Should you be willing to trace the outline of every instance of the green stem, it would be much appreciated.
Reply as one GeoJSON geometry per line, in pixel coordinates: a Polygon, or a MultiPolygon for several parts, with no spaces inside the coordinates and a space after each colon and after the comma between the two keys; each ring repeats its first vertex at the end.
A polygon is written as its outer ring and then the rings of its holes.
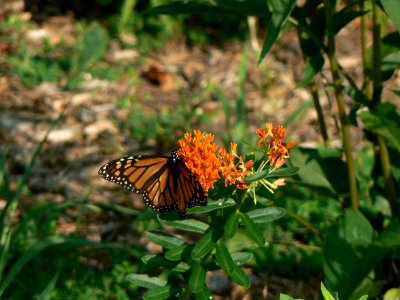
{"type": "Polygon", "coordinates": [[[287,209],[286,210],[287,214],[296,220],[303,225],[310,231],[320,240],[322,240],[320,236],[319,235],[318,231],[313,225],[308,222],[303,218],[298,215],[287,209]]]}
{"type": "MultiPolygon", "coordinates": [[[[366,24],[367,18],[367,14],[366,16],[365,14],[361,16],[360,32],[361,38],[361,53],[363,69],[363,73],[364,81],[363,85],[365,92],[367,95],[369,94],[368,89],[370,82],[370,78],[368,70],[368,66],[367,47],[367,38],[366,34],[367,30],[366,24]]],[[[360,5],[360,9],[362,12],[365,8],[365,6],[364,1],[361,1],[360,5]]]]}
{"type": "MultiPolygon", "coordinates": [[[[382,86],[381,77],[381,49],[380,45],[381,33],[381,24],[380,9],[374,1],[373,6],[373,79],[373,90],[370,108],[373,109],[381,103],[382,86]]],[[[399,208],[395,184],[393,180],[391,168],[391,164],[388,149],[386,143],[382,137],[377,136],[377,143],[379,151],[379,156],[386,192],[390,205],[393,216],[399,216],[399,208]]]]}
{"type": "MultiPolygon", "coordinates": [[[[339,118],[341,125],[342,139],[344,152],[346,157],[350,192],[350,198],[353,209],[358,210],[359,206],[357,185],[355,167],[354,158],[353,160],[350,132],[350,125],[346,113],[344,99],[341,86],[338,63],[335,56],[335,38],[334,34],[328,32],[327,36],[328,40],[328,55],[333,83],[335,96],[337,102],[339,118]]],[[[327,24],[330,24],[332,17],[333,9],[332,0],[324,0],[325,16],[327,24]]]]}

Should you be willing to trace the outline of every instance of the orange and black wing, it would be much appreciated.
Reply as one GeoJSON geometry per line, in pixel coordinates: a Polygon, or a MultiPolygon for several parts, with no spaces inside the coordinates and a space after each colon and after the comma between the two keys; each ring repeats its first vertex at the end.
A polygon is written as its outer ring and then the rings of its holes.
{"type": "Polygon", "coordinates": [[[161,212],[178,210],[181,218],[185,217],[187,207],[191,207],[201,205],[207,205],[206,198],[203,188],[194,176],[179,158],[176,152],[173,152],[171,156],[136,156],[126,157],[109,162],[99,169],[99,173],[103,178],[116,183],[131,191],[142,194],[146,204],[154,210],[161,212]]]}

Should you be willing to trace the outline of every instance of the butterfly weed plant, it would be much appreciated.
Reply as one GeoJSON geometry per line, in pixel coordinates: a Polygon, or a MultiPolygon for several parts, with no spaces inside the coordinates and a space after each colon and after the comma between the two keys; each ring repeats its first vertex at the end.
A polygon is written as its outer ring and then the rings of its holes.
{"type": "Polygon", "coordinates": [[[285,177],[295,174],[298,169],[293,167],[283,168],[291,150],[294,146],[293,142],[283,143],[286,129],[282,126],[273,127],[272,123],[267,123],[265,127],[257,129],[258,143],[250,148],[250,153],[244,157],[237,152],[237,143],[231,142],[229,151],[217,146],[211,133],[205,134],[198,130],[185,134],[178,142],[178,148],[170,157],[130,157],[111,162],[100,169],[100,174],[107,179],[118,183],[131,190],[141,193],[149,206],[154,209],[163,212],[171,210],[178,210],[180,218],[174,213],[162,213],[157,217],[163,225],[172,226],[180,230],[197,233],[201,235],[195,243],[170,234],[150,231],[146,234],[149,239],[163,247],[163,253],[159,255],[148,254],[141,259],[154,275],[132,273],[127,276],[128,280],[149,290],[144,295],[144,299],[163,299],[176,296],[186,298],[191,295],[198,299],[210,298],[211,293],[206,284],[206,273],[220,269],[236,283],[249,288],[251,284],[250,276],[240,267],[252,259],[252,254],[246,251],[248,245],[242,244],[239,250],[233,251],[229,245],[239,230],[244,230],[245,234],[257,245],[262,246],[267,242],[261,225],[282,217],[285,213],[284,209],[257,201],[259,197],[265,198],[268,192],[272,193],[280,186],[285,184],[285,177]],[[158,166],[161,171],[147,178],[148,183],[142,183],[140,179],[146,172],[154,173],[151,166],[157,163],[160,158],[166,167],[158,166]],[[185,169],[178,169],[179,173],[168,169],[173,167],[168,161],[177,164],[177,160],[185,165],[185,169]],[[144,164],[151,167],[145,169],[139,168],[144,164]],[[128,172],[125,180],[123,175],[124,169],[128,172]],[[193,180],[184,177],[194,176],[193,180]],[[245,201],[252,204],[244,206],[245,201]],[[127,185],[127,181],[131,182],[132,186],[127,185]],[[208,203],[203,200],[208,196],[208,203]],[[191,206],[199,206],[187,210],[191,206]],[[199,218],[192,218],[194,214],[199,218]],[[170,199],[169,193],[173,194],[170,199]]]}

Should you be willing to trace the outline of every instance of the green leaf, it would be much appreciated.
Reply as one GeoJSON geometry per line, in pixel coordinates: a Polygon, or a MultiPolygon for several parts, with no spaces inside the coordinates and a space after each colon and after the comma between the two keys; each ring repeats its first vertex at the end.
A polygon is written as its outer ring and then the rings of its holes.
{"type": "Polygon", "coordinates": [[[164,247],[167,249],[177,248],[175,247],[183,245],[186,243],[181,239],[163,232],[154,232],[148,231],[147,230],[146,235],[151,241],[164,247]]]}
{"type": "Polygon", "coordinates": [[[166,214],[159,214],[158,217],[161,223],[165,225],[172,226],[178,229],[180,229],[186,231],[201,233],[205,233],[209,227],[209,225],[200,221],[192,219],[177,220],[173,220],[163,219],[166,218],[166,214]]]}
{"type": "Polygon", "coordinates": [[[142,287],[149,288],[157,288],[165,286],[167,283],[167,281],[158,277],[150,277],[146,274],[141,274],[131,273],[125,276],[125,278],[132,283],[142,287]]]}
{"type": "Polygon", "coordinates": [[[367,219],[359,211],[348,210],[340,221],[326,230],[326,243],[324,249],[325,262],[324,267],[324,276],[328,288],[335,291],[344,299],[350,299],[353,293],[376,266],[389,249],[384,247],[379,243],[373,242],[373,230],[367,219]]]}
{"type": "Polygon", "coordinates": [[[188,214],[195,213],[201,213],[208,212],[233,206],[237,204],[236,203],[233,199],[229,198],[228,199],[224,198],[217,201],[209,201],[207,206],[200,206],[194,207],[189,209],[188,214]]]}
{"type": "Polygon", "coordinates": [[[260,246],[263,246],[265,243],[265,238],[263,234],[256,224],[251,220],[249,216],[244,213],[240,213],[240,216],[243,223],[244,224],[247,235],[260,246]]]}
{"type": "Polygon", "coordinates": [[[397,29],[398,32],[400,32],[400,6],[398,0],[382,0],[380,1],[385,11],[389,16],[395,25],[397,29]]]}
{"type": "Polygon", "coordinates": [[[271,5],[269,6],[273,8],[273,12],[267,28],[268,33],[264,41],[261,53],[259,59],[258,63],[259,65],[271,48],[278,36],[282,26],[291,13],[296,4],[296,0],[271,0],[267,2],[271,5]]]}
{"type": "Polygon", "coordinates": [[[234,262],[228,249],[224,243],[220,241],[216,244],[216,252],[215,254],[216,260],[219,266],[224,270],[225,274],[230,275],[231,275],[234,270],[235,266],[234,262]]]}
{"type": "Polygon", "coordinates": [[[212,249],[214,249],[215,245],[221,236],[221,231],[215,228],[213,228],[206,233],[195,245],[192,251],[191,255],[193,259],[196,259],[201,258],[208,254],[212,249]]]}
{"type": "Polygon", "coordinates": [[[240,217],[239,213],[236,211],[234,211],[228,219],[224,227],[224,234],[227,239],[229,239],[233,238],[236,233],[237,230],[240,217]]]}
{"type": "Polygon", "coordinates": [[[190,269],[190,268],[187,263],[183,262],[171,261],[162,256],[151,254],[150,255],[146,255],[141,258],[141,259],[146,265],[157,268],[169,269],[174,270],[178,272],[185,272],[190,269]]]}
{"type": "Polygon", "coordinates": [[[286,210],[284,208],[278,207],[269,207],[267,208],[256,209],[248,212],[247,211],[246,215],[249,216],[252,221],[257,224],[271,222],[278,219],[282,217],[286,214],[286,210]]]}
{"type": "Polygon", "coordinates": [[[298,173],[299,172],[299,168],[297,167],[284,167],[286,168],[282,168],[274,170],[271,172],[270,172],[266,178],[282,178],[292,176],[298,173]]]}
{"type": "Polygon", "coordinates": [[[299,170],[299,168],[295,167],[288,167],[284,168],[278,169],[272,171],[268,170],[263,170],[252,175],[250,175],[244,178],[244,183],[249,184],[253,182],[258,181],[265,178],[279,178],[288,177],[296,174],[299,170]]]}
{"type": "Polygon", "coordinates": [[[333,36],[335,35],[343,28],[352,21],[358,17],[365,15],[369,11],[357,11],[353,10],[354,5],[351,5],[346,7],[340,11],[334,14],[332,19],[330,23],[328,25],[328,34],[333,36]]]}
{"type": "Polygon", "coordinates": [[[329,291],[328,291],[322,281],[321,283],[321,291],[323,296],[325,300],[335,300],[335,299],[329,291]]]}
{"type": "Polygon", "coordinates": [[[334,195],[338,195],[348,193],[349,190],[347,176],[348,178],[346,163],[339,157],[335,154],[330,155],[323,154],[318,149],[295,147],[291,152],[290,164],[299,167],[299,172],[293,178],[294,181],[307,186],[330,191],[334,195]],[[335,173],[331,171],[335,169],[335,173]]]}
{"type": "Polygon", "coordinates": [[[199,292],[198,293],[194,293],[194,296],[196,300],[209,300],[213,299],[213,295],[209,289],[205,287],[199,292]]]}
{"type": "Polygon", "coordinates": [[[301,80],[300,81],[297,86],[298,88],[307,85],[315,76],[317,74],[321,71],[324,64],[324,59],[321,53],[317,56],[314,56],[309,58],[304,68],[301,80]]]}
{"type": "Polygon", "coordinates": [[[170,285],[166,285],[164,286],[159,286],[151,288],[146,292],[143,295],[143,299],[146,300],[156,300],[167,299],[176,295],[177,290],[170,285]]]}
{"type": "Polygon", "coordinates": [[[194,293],[197,293],[201,291],[205,285],[206,281],[206,272],[203,267],[199,264],[197,264],[193,266],[192,265],[191,272],[189,279],[189,286],[190,290],[194,293]]]}
{"type": "Polygon", "coordinates": [[[166,250],[165,257],[168,259],[172,261],[178,261],[190,254],[193,248],[193,245],[186,244],[182,244],[182,245],[176,247],[168,250],[167,252],[166,250]]]}
{"type": "Polygon", "coordinates": [[[247,176],[244,178],[244,182],[247,184],[249,184],[253,182],[258,181],[262,179],[266,178],[269,172],[269,170],[264,170],[257,172],[254,174],[247,176]]]}
{"type": "Polygon", "coordinates": [[[253,259],[253,254],[248,252],[236,252],[231,255],[233,260],[236,265],[240,265],[244,264],[248,262],[252,259],[253,259]]]}
{"type": "Polygon", "coordinates": [[[373,111],[364,110],[359,114],[366,128],[367,129],[379,135],[400,152],[400,117],[396,110],[396,106],[391,103],[386,102],[381,104],[373,111]]]}
{"type": "Polygon", "coordinates": [[[251,284],[251,282],[249,276],[238,266],[236,264],[233,272],[230,277],[233,280],[238,284],[244,287],[249,288],[251,284]]]}

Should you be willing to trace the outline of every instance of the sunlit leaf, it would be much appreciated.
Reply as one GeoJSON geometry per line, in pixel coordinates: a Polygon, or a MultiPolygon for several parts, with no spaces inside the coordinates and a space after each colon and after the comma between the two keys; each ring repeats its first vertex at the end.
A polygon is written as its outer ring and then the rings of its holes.
{"type": "Polygon", "coordinates": [[[174,248],[182,245],[186,242],[181,239],[163,232],[154,232],[148,231],[147,233],[146,231],[146,236],[152,241],[155,243],[160,245],[168,249],[174,248]]]}
{"type": "Polygon", "coordinates": [[[200,221],[192,219],[176,220],[171,220],[165,219],[164,220],[165,216],[161,214],[159,215],[158,216],[159,220],[164,224],[170,226],[172,226],[179,229],[192,232],[203,233],[209,228],[209,225],[200,221]]]}
{"type": "Polygon", "coordinates": [[[167,281],[158,277],[150,277],[150,276],[146,274],[141,274],[131,273],[125,276],[125,278],[132,283],[137,284],[135,285],[141,286],[147,288],[156,288],[165,286],[167,283],[167,281]]]}
{"type": "Polygon", "coordinates": [[[286,210],[284,208],[278,207],[269,207],[267,208],[254,209],[246,213],[254,223],[258,224],[271,222],[278,219],[282,217],[286,214],[286,210]]]}

